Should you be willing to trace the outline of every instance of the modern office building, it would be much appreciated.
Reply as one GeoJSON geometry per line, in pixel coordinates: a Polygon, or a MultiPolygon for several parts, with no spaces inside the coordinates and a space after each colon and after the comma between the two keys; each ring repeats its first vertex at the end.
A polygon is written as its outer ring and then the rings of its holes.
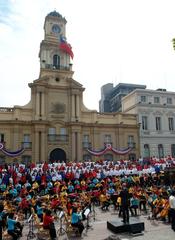
{"type": "Polygon", "coordinates": [[[101,88],[101,98],[99,102],[99,111],[102,112],[120,112],[121,110],[121,102],[122,98],[131,92],[136,89],[145,89],[146,87],[145,85],[141,85],[125,83],[120,83],[114,87],[112,83],[110,83],[103,85],[101,88]]]}
{"type": "Polygon", "coordinates": [[[170,92],[165,89],[150,90],[146,89],[136,89],[122,99],[122,112],[125,113],[138,114],[138,123],[140,126],[140,151],[142,157],[147,158],[151,156],[155,156],[160,158],[165,157],[169,155],[175,157],[175,92],[170,92]]]}
{"type": "Polygon", "coordinates": [[[138,124],[136,114],[116,113],[101,114],[96,111],[92,111],[86,108],[83,103],[83,93],[84,89],[81,83],[74,80],[71,59],[74,55],[71,47],[66,40],[66,19],[61,16],[58,12],[54,11],[46,16],[44,24],[44,38],[41,42],[39,51],[40,67],[39,78],[28,84],[31,90],[31,100],[26,106],[15,106],[11,108],[0,107],[0,164],[4,163],[21,162],[26,163],[30,162],[57,161],[78,161],[103,159],[114,160],[121,158],[139,158],[139,126],[138,124]]]}

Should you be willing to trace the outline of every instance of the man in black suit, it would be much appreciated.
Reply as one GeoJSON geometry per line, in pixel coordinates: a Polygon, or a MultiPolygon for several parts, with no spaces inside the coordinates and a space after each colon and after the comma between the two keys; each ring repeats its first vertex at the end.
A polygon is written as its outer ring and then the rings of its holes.
{"type": "Polygon", "coordinates": [[[129,210],[130,200],[130,196],[127,188],[125,183],[122,184],[122,189],[119,196],[121,197],[121,208],[123,215],[123,222],[126,223],[124,224],[129,223],[129,210]]]}

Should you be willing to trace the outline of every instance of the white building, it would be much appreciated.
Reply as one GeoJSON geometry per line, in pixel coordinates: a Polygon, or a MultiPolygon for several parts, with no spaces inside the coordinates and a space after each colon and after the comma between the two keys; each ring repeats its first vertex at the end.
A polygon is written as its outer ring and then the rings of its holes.
{"type": "Polygon", "coordinates": [[[145,89],[136,89],[122,99],[122,112],[127,113],[138,114],[138,122],[140,125],[140,150],[141,156],[145,158],[152,156],[160,157],[164,157],[168,155],[175,157],[175,92],[167,92],[166,89],[151,90],[145,89]]]}

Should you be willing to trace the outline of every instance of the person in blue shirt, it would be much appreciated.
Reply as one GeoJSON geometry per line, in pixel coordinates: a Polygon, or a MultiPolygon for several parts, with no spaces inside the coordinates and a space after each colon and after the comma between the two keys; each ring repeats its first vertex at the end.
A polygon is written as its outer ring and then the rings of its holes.
{"type": "Polygon", "coordinates": [[[84,229],[84,226],[81,220],[81,214],[77,212],[77,207],[73,207],[72,210],[71,225],[74,227],[78,228],[79,233],[80,237],[84,229]]]}
{"type": "Polygon", "coordinates": [[[71,193],[74,191],[74,187],[72,183],[70,181],[68,184],[68,192],[71,193]]]}
{"type": "Polygon", "coordinates": [[[134,194],[133,194],[130,200],[130,211],[132,216],[135,216],[133,215],[137,216],[138,215],[137,211],[139,207],[139,201],[138,197],[134,194]],[[134,213],[133,211],[134,209],[134,213]]]}
{"type": "Polygon", "coordinates": [[[36,209],[37,215],[41,222],[43,221],[43,210],[42,203],[39,201],[38,200],[36,207],[36,209]]]}
{"type": "Polygon", "coordinates": [[[21,236],[22,236],[22,231],[23,227],[21,225],[18,221],[18,218],[14,219],[14,213],[9,213],[9,215],[7,221],[7,226],[8,234],[12,236],[13,238],[11,239],[16,240],[21,236]]]}
{"type": "Polygon", "coordinates": [[[2,240],[2,229],[4,229],[6,225],[6,219],[7,215],[4,211],[4,207],[3,204],[0,204],[0,240],[2,240]]]}

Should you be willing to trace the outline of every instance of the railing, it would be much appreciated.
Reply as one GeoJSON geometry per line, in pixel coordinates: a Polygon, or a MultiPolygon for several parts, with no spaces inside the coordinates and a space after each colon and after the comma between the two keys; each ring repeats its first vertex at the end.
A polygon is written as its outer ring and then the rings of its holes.
{"type": "Polygon", "coordinates": [[[32,142],[22,142],[22,147],[26,149],[32,149],[32,142]]]}
{"type": "Polygon", "coordinates": [[[52,134],[48,134],[48,141],[51,142],[68,142],[68,135],[62,135],[52,134]]]}
{"type": "Polygon", "coordinates": [[[84,148],[91,148],[92,144],[91,146],[91,142],[82,142],[83,149],[84,148]]]}
{"type": "Polygon", "coordinates": [[[104,146],[109,145],[111,145],[112,147],[113,142],[107,141],[105,143],[104,141],[104,146]]]}
{"type": "Polygon", "coordinates": [[[14,112],[14,108],[12,108],[0,107],[0,113],[3,112],[1,113],[10,112],[14,112]]]}
{"type": "Polygon", "coordinates": [[[136,145],[136,143],[134,142],[128,142],[128,147],[135,149],[136,145]]]}
{"type": "Polygon", "coordinates": [[[148,130],[142,130],[143,134],[148,135],[150,134],[150,131],[148,130]]]}
{"type": "Polygon", "coordinates": [[[51,69],[55,70],[53,69],[58,70],[64,70],[69,71],[70,70],[70,66],[59,66],[51,64],[45,64],[45,68],[50,69],[51,69]]]}

